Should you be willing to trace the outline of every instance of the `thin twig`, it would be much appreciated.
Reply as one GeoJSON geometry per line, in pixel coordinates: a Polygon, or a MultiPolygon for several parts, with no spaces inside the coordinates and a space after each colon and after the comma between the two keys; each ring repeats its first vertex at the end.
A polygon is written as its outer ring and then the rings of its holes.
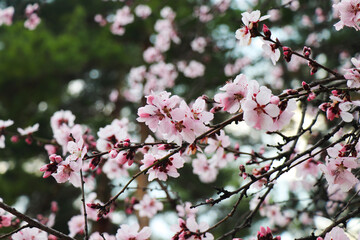
{"type": "Polygon", "coordinates": [[[20,219],[28,223],[30,226],[35,227],[44,231],[55,236],[59,237],[60,239],[75,240],[74,238],[68,236],[61,232],[47,226],[31,218],[24,214],[17,211],[16,209],[9,206],[3,202],[0,201],[0,208],[1,208],[10,213],[14,215],[20,219]]]}
{"type": "Polygon", "coordinates": [[[82,199],[81,199],[83,207],[84,215],[85,232],[85,236],[84,239],[87,240],[89,239],[88,227],[87,214],[85,201],[84,186],[84,182],[82,170],[80,170],[81,183],[81,187],[82,199]]]}

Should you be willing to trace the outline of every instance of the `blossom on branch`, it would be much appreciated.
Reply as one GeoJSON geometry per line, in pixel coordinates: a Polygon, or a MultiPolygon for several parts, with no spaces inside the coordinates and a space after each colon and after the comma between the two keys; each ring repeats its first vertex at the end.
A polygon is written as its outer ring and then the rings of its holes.
{"type": "Polygon", "coordinates": [[[265,20],[271,17],[269,16],[271,15],[266,15],[261,17],[260,18],[261,14],[259,10],[258,10],[248,13],[249,12],[242,13],[242,21],[244,25],[245,26],[241,28],[236,31],[235,35],[236,39],[240,40],[240,44],[243,45],[250,45],[252,37],[256,37],[256,33],[258,25],[258,22],[265,20]]]}
{"type": "Polygon", "coordinates": [[[134,205],[134,209],[139,211],[139,215],[142,217],[146,217],[151,218],[159,211],[163,210],[163,204],[155,199],[150,197],[149,195],[145,194],[140,202],[134,205]]]}
{"type": "Polygon", "coordinates": [[[151,231],[150,227],[144,227],[139,233],[139,228],[140,228],[138,224],[129,225],[125,224],[122,224],[118,230],[117,229],[116,238],[118,240],[145,240],[149,239],[151,235],[151,231]]]}
{"type": "Polygon", "coordinates": [[[338,3],[333,5],[334,10],[335,10],[340,18],[340,21],[334,25],[337,31],[341,30],[344,26],[351,27],[355,28],[356,31],[360,30],[359,23],[360,25],[360,1],[358,0],[342,0],[342,1],[338,3]]]}

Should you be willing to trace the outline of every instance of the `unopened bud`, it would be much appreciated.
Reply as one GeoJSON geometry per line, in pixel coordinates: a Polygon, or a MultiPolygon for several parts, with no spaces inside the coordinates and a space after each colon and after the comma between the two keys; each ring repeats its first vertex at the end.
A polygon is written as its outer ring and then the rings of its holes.
{"type": "Polygon", "coordinates": [[[268,27],[264,24],[263,25],[263,32],[265,36],[264,40],[265,39],[266,40],[270,40],[271,34],[271,32],[268,27]]]}
{"type": "Polygon", "coordinates": [[[304,46],[303,50],[303,54],[305,58],[309,58],[309,57],[311,54],[311,48],[309,47],[304,46]]]}
{"type": "Polygon", "coordinates": [[[303,89],[307,91],[311,90],[310,89],[310,86],[304,81],[303,80],[302,85],[303,89]]]}
{"type": "Polygon", "coordinates": [[[283,47],[283,49],[284,59],[288,62],[292,61],[291,60],[292,54],[292,50],[288,47],[283,47]]]}

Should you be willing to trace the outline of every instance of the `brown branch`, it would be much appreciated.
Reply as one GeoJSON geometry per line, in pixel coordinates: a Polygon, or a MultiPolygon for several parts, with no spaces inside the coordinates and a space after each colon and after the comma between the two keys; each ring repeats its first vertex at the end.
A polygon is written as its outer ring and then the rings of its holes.
{"type": "Polygon", "coordinates": [[[73,238],[68,236],[61,232],[47,226],[31,218],[24,214],[17,211],[16,209],[9,206],[3,202],[0,201],[0,208],[1,208],[10,213],[14,215],[20,219],[28,223],[29,226],[35,227],[44,231],[55,236],[61,238],[59,239],[76,240],[73,238]]]}

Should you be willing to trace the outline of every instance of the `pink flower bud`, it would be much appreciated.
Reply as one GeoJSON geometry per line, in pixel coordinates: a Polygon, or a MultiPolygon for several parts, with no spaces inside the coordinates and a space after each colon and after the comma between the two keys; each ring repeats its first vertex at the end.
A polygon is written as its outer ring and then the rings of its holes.
{"type": "Polygon", "coordinates": [[[310,89],[310,86],[304,81],[303,80],[302,85],[303,89],[307,91],[311,90],[310,89]]]}
{"type": "Polygon", "coordinates": [[[11,138],[11,142],[16,143],[19,141],[19,136],[17,135],[13,135],[11,138]]]}
{"type": "Polygon", "coordinates": [[[51,204],[51,211],[53,212],[57,212],[58,210],[58,205],[56,201],[52,201],[51,204]]]}
{"type": "Polygon", "coordinates": [[[263,32],[265,36],[265,39],[270,39],[271,35],[271,32],[268,27],[264,24],[263,25],[263,32]]]}

